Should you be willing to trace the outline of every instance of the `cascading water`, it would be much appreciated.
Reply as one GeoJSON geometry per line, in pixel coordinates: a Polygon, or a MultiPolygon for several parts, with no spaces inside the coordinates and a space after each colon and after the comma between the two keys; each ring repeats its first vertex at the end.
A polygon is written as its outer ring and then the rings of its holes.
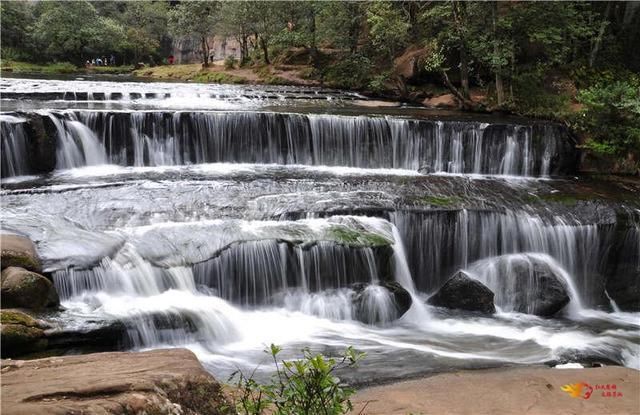
{"type": "Polygon", "coordinates": [[[54,320],[63,329],[80,331],[117,323],[124,327],[121,340],[124,348],[188,347],[216,376],[259,365],[265,344],[281,344],[293,354],[306,346],[328,353],[350,344],[369,353],[357,376],[361,382],[437,370],[574,360],[606,359],[640,368],[637,313],[601,310],[634,310],[634,301],[623,301],[628,279],[640,266],[640,214],[632,207],[607,205],[570,207],[544,201],[529,205],[532,194],[556,192],[563,180],[516,180],[504,176],[550,176],[572,172],[577,153],[562,128],[554,124],[486,119],[470,121],[436,119],[430,114],[369,114],[331,115],[280,107],[291,112],[242,111],[169,111],[170,105],[140,111],[127,109],[128,101],[163,100],[163,94],[210,97],[223,102],[251,99],[252,108],[273,111],[271,98],[261,107],[261,96],[272,95],[283,101],[312,96],[308,91],[255,92],[238,87],[215,87],[131,85],[135,98],[112,85],[81,83],[55,84],[55,94],[79,89],[66,97],[80,101],[119,99],[124,110],[39,110],[44,129],[32,128],[31,114],[2,115],[2,176],[24,175],[34,134],[43,130],[55,139],[57,171],[44,177],[3,185],[3,230],[25,234],[36,242],[47,272],[51,273],[65,308],[54,320]],[[470,315],[428,306],[426,300],[460,269],[494,290],[497,316],[470,315]],[[537,299],[527,297],[542,273],[559,278],[571,300],[557,319],[532,316],[527,306],[537,299]]]}
{"type": "Polygon", "coordinates": [[[134,166],[182,165],[218,162],[276,164],[284,165],[347,166],[366,168],[397,168],[439,173],[465,173],[531,176],[545,176],[571,171],[574,163],[570,144],[561,128],[550,124],[519,125],[506,123],[491,124],[474,122],[413,120],[391,117],[345,116],[257,112],[146,112],[68,111],[49,115],[56,127],[58,138],[57,167],[67,168],[106,163],[134,166]]]}
{"type": "Polygon", "coordinates": [[[26,119],[8,115],[0,115],[0,124],[2,157],[1,162],[1,176],[5,177],[25,175],[29,173],[28,162],[29,157],[27,147],[27,136],[24,130],[24,125],[26,119]]]}

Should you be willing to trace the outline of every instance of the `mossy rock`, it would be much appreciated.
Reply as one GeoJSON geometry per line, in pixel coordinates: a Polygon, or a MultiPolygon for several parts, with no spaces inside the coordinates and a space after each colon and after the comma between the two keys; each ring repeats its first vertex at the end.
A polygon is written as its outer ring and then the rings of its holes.
{"type": "Polygon", "coordinates": [[[26,269],[30,271],[38,272],[42,272],[42,265],[32,241],[25,237],[18,235],[4,234],[0,234],[1,263],[3,269],[10,267],[18,267],[26,269]]]}
{"type": "Polygon", "coordinates": [[[44,331],[41,329],[20,324],[5,324],[3,323],[0,330],[1,353],[3,358],[19,356],[28,353],[44,350],[47,346],[47,341],[44,335],[44,331]]]}
{"type": "Polygon", "coordinates": [[[363,230],[356,230],[343,225],[335,225],[330,227],[327,233],[330,238],[336,242],[351,247],[371,247],[388,246],[394,243],[381,235],[363,230]]]}
{"type": "Polygon", "coordinates": [[[25,313],[17,310],[0,310],[0,323],[4,325],[5,324],[15,324],[30,327],[36,328],[40,328],[40,325],[37,320],[25,313]]]}
{"type": "Polygon", "coordinates": [[[2,308],[24,308],[37,310],[50,306],[55,306],[60,303],[52,283],[48,279],[41,275],[18,267],[10,267],[3,270],[1,276],[1,287],[0,292],[2,299],[2,308]]]}

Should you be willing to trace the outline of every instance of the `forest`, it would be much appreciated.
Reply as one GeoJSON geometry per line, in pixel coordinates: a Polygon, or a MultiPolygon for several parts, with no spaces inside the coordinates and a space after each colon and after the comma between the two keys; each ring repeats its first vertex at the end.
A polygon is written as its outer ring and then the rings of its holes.
{"type": "Polygon", "coordinates": [[[260,1],[210,2],[162,1],[106,2],[24,2],[2,1],[2,65],[5,70],[10,62],[56,65],[60,68],[83,67],[93,56],[114,56],[118,65],[165,65],[175,39],[192,38],[200,44],[203,68],[211,64],[208,59],[212,36],[233,37],[240,46],[240,59],[225,62],[226,68],[241,67],[263,72],[271,66],[295,61],[307,65],[301,76],[329,86],[414,102],[449,92],[463,110],[498,111],[559,120],[571,126],[586,147],[596,155],[616,158],[615,171],[636,173],[640,146],[640,2],[434,2],[400,1],[353,2],[333,1],[276,2],[260,1]]]}

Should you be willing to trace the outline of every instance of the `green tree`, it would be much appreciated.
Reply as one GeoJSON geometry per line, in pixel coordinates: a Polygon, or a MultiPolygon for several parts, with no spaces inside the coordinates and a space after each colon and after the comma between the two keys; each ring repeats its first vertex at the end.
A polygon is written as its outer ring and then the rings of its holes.
{"type": "Polygon", "coordinates": [[[32,5],[28,2],[8,1],[0,2],[0,18],[2,22],[0,26],[2,42],[2,57],[6,56],[17,59],[28,59],[33,57],[33,43],[31,33],[31,28],[35,21],[32,5]]]}
{"type": "Polygon", "coordinates": [[[367,23],[369,27],[369,35],[371,44],[378,52],[382,60],[390,61],[397,53],[405,47],[409,38],[410,23],[406,14],[400,6],[388,1],[379,1],[371,4],[367,10],[367,23]]]}
{"type": "Polygon", "coordinates": [[[121,47],[121,43],[125,37],[124,28],[115,20],[99,16],[92,4],[86,1],[77,1],[70,7],[67,3],[49,2],[44,4],[44,10],[34,27],[34,38],[47,55],[81,64],[88,58],[96,54],[102,54],[111,53],[121,47]]]}
{"type": "Polygon", "coordinates": [[[202,61],[203,67],[209,67],[209,54],[210,48],[208,39],[214,35],[219,19],[219,2],[195,1],[186,1],[179,4],[169,11],[169,27],[174,36],[194,36],[199,40],[201,47],[202,61]]]}

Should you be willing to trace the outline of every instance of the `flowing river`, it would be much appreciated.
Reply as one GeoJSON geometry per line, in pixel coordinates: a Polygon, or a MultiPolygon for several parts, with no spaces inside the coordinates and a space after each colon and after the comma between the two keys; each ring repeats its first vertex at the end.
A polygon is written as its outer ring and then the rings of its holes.
{"type": "Polygon", "coordinates": [[[64,309],[49,316],[63,333],[88,333],[110,327],[112,348],[138,350],[182,346],[194,351],[205,367],[222,380],[238,368],[266,375],[272,370],[262,350],[271,343],[282,345],[286,357],[298,356],[303,347],[333,355],[351,344],[368,355],[351,377],[353,382],[376,382],[437,371],[522,364],[604,361],[640,369],[640,314],[617,298],[613,288],[640,272],[640,201],[626,197],[604,201],[573,200],[566,204],[556,196],[583,183],[574,176],[578,153],[562,125],[516,118],[468,116],[374,103],[357,94],[319,89],[71,80],[2,79],[2,232],[25,234],[35,242],[46,269],[52,276],[64,309]],[[425,301],[460,269],[494,291],[497,314],[490,316],[435,307],[425,301]],[[565,285],[571,302],[550,319],[526,313],[520,303],[535,281],[510,278],[515,268],[532,271],[543,265],[565,285]],[[386,282],[398,282],[411,296],[411,308],[399,317],[386,282]]]}

